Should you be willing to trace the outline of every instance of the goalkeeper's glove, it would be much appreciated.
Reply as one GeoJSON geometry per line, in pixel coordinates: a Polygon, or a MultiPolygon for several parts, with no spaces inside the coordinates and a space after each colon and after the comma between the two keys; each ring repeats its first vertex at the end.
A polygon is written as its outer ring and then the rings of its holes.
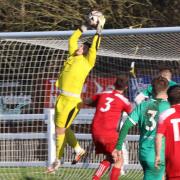
{"type": "Polygon", "coordinates": [[[96,30],[97,34],[101,34],[102,32],[102,30],[104,26],[106,20],[104,16],[102,16],[104,15],[100,16],[98,22],[99,20],[97,27],[97,32],[96,30]]]}

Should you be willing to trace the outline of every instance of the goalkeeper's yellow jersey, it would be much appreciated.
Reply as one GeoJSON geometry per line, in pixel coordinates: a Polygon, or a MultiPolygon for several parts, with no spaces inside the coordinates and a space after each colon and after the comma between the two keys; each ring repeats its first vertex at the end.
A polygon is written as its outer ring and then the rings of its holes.
{"type": "Polygon", "coordinates": [[[82,34],[82,33],[78,28],[72,35],[69,40],[69,57],[65,62],[62,70],[59,75],[57,82],[56,80],[56,85],[62,92],[60,93],[66,92],[63,94],[72,96],[76,95],[80,97],[81,92],[86,78],[91,70],[95,64],[96,59],[96,55],[97,49],[100,43],[100,39],[99,35],[95,35],[92,42],[91,47],[90,47],[87,55],[86,56],[82,55],[75,55],[75,53],[78,48],[78,40],[82,34]]]}

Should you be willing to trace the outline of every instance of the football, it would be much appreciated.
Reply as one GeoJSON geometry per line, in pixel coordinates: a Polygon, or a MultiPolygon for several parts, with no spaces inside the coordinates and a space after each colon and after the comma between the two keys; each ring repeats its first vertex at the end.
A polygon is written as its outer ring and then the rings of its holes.
{"type": "Polygon", "coordinates": [[[97,11],[91,11],[93,12],[89,13],[88,18],[89,24],[94,27],[96,27],[98,25],[99,17],[103,15],[101,12],[97,11]]]}

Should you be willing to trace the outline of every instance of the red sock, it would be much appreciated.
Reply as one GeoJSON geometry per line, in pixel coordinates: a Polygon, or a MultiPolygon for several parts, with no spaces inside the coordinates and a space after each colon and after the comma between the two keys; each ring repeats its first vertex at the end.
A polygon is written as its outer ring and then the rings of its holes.
{"type": "Polygon", "coordinates": [[[103,160],[100,164],[98,168],[94,174],[92,180],[99,180],[101,177],[105,172],[110,165],[110,162],[106,160],[103,160]]]}
{"type": "Polygon", "coordinates": [[[118,180],[118,177],[119,179],[121,169],[119,168],[113,167],[111,171],[110,178],[110,180],[118,180]]]}

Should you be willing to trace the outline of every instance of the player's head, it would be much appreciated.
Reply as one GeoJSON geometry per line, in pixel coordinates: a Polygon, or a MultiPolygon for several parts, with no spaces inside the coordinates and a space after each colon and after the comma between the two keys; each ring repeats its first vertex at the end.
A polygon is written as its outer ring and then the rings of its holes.
{"type": "Polygon", "coordinates": [[[91,45],[91,43],[90,43],[87,41],[85,42],[79,46],[79,47],[76,52],[76,55],[87,55],[88,52],[91,45]]]}
{"type": "Polygon", "coordinates": [[[156,95],[154,96],[156,96],[161,93],[166,93],[168,88],[168,84],[169,84],[167,79],[165,77],[159,76],[153,79],[151,84],[152,84],[153,93],[156,95]]]}
{"type": "Polygon", "coordinates": [[[128,88],[128,77],[126,76],[120,75],[122,76],[117,77],[117,78],[114,84],[115,89],[124,91],[125,90],[128,88]]]}
{"type": "Polygon", "coordinates": [[[159,75],[163,77],[165,77],[169,82],[172,78],[172,69],[168,67],[160,67],[159,71],[159,75]]]}
{"type": "Polygon", "coordinates": [[[167,92],[168,96],[168,101],[169,101],[171,105],[178,104],[180,104],[180,85],[174,85],[176,86],[171,86],[168,90],[167,92]]]}

